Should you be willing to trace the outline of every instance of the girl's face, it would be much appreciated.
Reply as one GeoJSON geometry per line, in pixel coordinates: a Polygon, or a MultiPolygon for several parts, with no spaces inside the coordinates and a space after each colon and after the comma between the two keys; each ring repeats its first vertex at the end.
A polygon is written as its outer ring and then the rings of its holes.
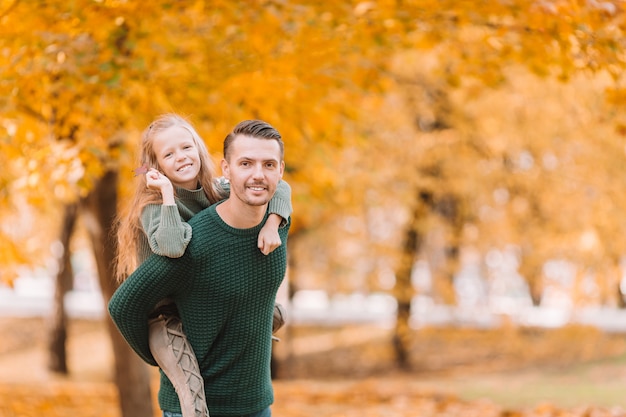
{"type": "Polygon", "coordinates": [[[173,185],[192,190],[198,188],[198,177],[201,165],[198,149],[190,132],[184,128],[179,126],[173,126],[156,134],[153,139],[153,148],[159,167],[163,174],[169,178],[173,185]]]}

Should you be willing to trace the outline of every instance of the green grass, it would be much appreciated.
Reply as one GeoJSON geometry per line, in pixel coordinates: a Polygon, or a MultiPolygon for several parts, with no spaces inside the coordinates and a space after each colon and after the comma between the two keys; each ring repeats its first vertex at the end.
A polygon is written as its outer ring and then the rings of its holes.
{"type": "Polygon", "coordinates": [[[550,403],[560,407],[568,408],[589,406],[620,407],[626,408],[626,355],[615,358],[573,365],[558,369],[530,369],[516,371],[468,375],[461,377],[449,377],[436,382],[459,397],[468,400],[486,399],[503,407],[517,409],[534,407],[542,403],[550,403]]]}

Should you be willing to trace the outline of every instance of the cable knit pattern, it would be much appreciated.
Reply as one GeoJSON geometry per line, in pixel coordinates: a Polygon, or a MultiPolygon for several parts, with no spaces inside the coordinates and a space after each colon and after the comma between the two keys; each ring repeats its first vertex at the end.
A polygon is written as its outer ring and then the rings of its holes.
{"type": "MultiPolygon", "coordinates": [[[[109,312],[117,327],[133,349],[148,363],[156,365],[148,345],[148,315],[158,301],[170,297],[176,302],[185,331],[196,355],[204,378],[207,400],[212,415],[229,416],[250,414],[267,407],[274,401],[270,375],[271,331],[275,296],[286,272],[286,247],[289,225],[278,230],[284,244],[269,255],[263,255],[257,247],[257,237],[263,223],[251,229],[234,229],[222,221],[213,205],[188,221],[193,230],[193,236],[184,255],[175,259],[152,255],[119,288],[109,302],[109,312]]],[[[159,392],[159,405],[165,411],[180,412],[178,397],[167,377],[161,373],[161,388],[159,392]]]]}

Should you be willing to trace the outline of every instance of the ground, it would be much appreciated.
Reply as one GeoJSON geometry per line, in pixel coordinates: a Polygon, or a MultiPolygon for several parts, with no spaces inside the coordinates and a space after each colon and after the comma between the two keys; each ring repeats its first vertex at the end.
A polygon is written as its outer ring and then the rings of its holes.
{"type": "MultiPolygon", "coordinates": [[[[507,328],[495,330],[445,329],[422,329],[415,332],[411,358],[411,369],[398,370],[394,365],[389,328],[359,325],[336,328],[300,327],[282,331],[282,340],[274,347],[283,364],[279,377],[274,383],[276,398],[272,415],[285,417],[452,416],[594,416],[626,416],[626,339],[620,335],[607,335],[589,328],[573,327],[552,331],[507,328]]],[[[39,417],[43,416],[120,417],[115,389],[111,382],[111,350],[104,326],[100,321],[71,320],[68,347],[70,374],[66,376],[53,375],[46,371],[46,328],[44,319],[0,317],[0,330],[3,336],[0,346],[0,417],[39,417]]]]}

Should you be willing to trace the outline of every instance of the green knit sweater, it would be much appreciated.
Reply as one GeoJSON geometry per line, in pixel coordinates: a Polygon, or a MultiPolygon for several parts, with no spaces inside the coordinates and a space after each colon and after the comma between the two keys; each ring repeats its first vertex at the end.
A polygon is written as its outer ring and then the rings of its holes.
{"type": "MultiPolygon", "coordinates": [[[[148,316],[155,304],[164,298],[170,297],[177,305],[185,332],[197,357],[204,378],[207,400],[212,415],[226,416],[251,414],[268,407],[273,401],[270,371],[272,317],[276,294],[286,272],[286,247],[289,225],[278,230],[284,244],[268,255],[263,255],[257,247],[257,236],[265,221],[251,229],[235,229],[226,224],[216,212],[216,204],[202,211],[188,221],[194,233],[183,257],[174,258],[152,255],[120,286],[111,299],[108,306],[112,319],[131,347],[148,363],[156,366],[148,345],[148,316]]],[[[178,397],[168,378],[161,371],[161,386],[158,398],[162,411],[181,412],[178,397]]]]}

